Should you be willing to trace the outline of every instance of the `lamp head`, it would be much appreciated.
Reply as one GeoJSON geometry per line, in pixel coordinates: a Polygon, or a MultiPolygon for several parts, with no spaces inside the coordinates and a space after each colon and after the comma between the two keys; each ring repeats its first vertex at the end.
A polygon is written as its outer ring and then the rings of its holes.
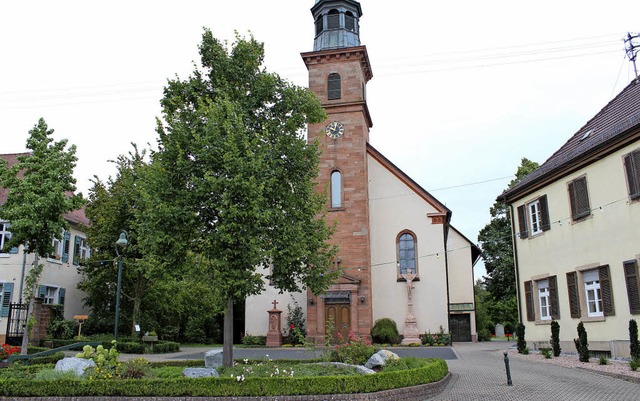
{"type": "Polygon", "coordinates": [[[119,238],[116,242],[116,246],[117,245],[121,247],[124,247],[128,245],[128,241],[126,232],[124,231],[123,230],[120,234],[119,238]]]}

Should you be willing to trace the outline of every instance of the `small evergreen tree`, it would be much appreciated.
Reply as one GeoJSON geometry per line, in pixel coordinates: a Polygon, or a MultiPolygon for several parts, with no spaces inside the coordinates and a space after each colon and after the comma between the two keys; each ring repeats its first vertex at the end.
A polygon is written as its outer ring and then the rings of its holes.
{"type": "Polygon", "coordinates": [[[589,362],[589,353],[587,335],[586,331],[582,322],[580,322],[577,327],[578,339],[574,339],[574,342],[579,355],[579,362],[589,362]]]}
{"type": "Polygon", "coordinates": [[[377,320],[371,330],[371,335],[374,343],[381,344],[397,344],[399,341],[399,334],[396,323],[393,319],[387,318],[382,318],[377,320]]]}
{"type": "Polygon", "coordinates": [[[524,353],[527,348],[527,344],[525,338],[525,328],[524,324],[520,322],[517,326],[516,330],[517,340],[517,348],[519,353],[524,353]]]}
{"type": "Polygon", "coordinates": [[[561,351],[560,342],[559,338],[560,326],[558,322],[554,320],[552,320],[551,325],[551,343],[553,351],[553,355],[556,357],[560,356],[561,351]]]}
{"type": "Polygon", "coordinates": [[[638,340],[638,327],[637,323],[635,319],[631,319],[629,322],[629,327],[630,349],[630,357],[633,359],[640,359],[640,344],[638,340]]]}

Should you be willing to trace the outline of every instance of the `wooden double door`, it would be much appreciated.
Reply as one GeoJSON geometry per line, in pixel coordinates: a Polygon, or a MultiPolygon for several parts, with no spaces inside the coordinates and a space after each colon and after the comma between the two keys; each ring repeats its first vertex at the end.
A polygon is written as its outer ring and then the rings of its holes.
{"type": "Polygon", "coordinates": [[[471,335],[471,329],[470,314],[454,314],[450,316],[450,329],[453,342],[468,342],[472,340],[471,335]]]}
{"type": "Polygon", "coordinates": [[[351,312],[349,303],[332,303],[328,304],[325,304],[325,333],[331,335],[332,343],[339,343],[341,338],[345,341],[347,340],[351,327],[351,312]]]}

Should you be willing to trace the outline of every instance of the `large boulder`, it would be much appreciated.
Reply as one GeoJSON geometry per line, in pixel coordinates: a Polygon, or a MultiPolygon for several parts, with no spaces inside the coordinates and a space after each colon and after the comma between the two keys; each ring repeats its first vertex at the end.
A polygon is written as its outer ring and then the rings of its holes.
{"type": "Polygon", "coordinates": [[[381,350],[376,353],[372,355],[366,363],[365,367],[372,369],[379,368],[385,365],[387,360],[399,359],[398,355],[390,351],[386,350],[381,350]]]}
{"type": "Polygon", "coordinates": [[[94,368],[96,365],[94,361],[90,359],[78,358],[73,357],[69,357],[58,361],[54,369],[56,371],[73,371],[77,376],[82,376],[87,368],[94,368]]]}
{"type": "Polygon", "coordinates": [[[205,368],[216,368],[222,366],[223,360],[223,354],[222,349],[218,348],[207,352],[205,355],[205,368]]]}
{"type": "Polygon", "coordinates": [[[213,377],[218,378],[219,376],[218,372],[214,369],[210,368],[185,368],[183,371],[183,376],[191,378],[198,378],[213,377]]]}

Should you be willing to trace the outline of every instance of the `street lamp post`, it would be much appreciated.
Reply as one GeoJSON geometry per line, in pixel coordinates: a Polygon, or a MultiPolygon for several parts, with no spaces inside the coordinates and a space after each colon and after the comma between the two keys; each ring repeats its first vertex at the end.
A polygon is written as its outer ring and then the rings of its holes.
{"type": "Polygon", "coordinates": [[[119,253],[118,248],[121,247],[123,248],[128,245],[128,237],[126,231],[122,230],[120,234],[119,238],[116,242],[116,253],[119,259],[118,264],[118,273],[117,284],[116,301],[115,320],[114,335],[114,339],[117,340],[118,338],[119,313],[120,303],[121,282],[122,270],[122,255],[119,253]]]}

